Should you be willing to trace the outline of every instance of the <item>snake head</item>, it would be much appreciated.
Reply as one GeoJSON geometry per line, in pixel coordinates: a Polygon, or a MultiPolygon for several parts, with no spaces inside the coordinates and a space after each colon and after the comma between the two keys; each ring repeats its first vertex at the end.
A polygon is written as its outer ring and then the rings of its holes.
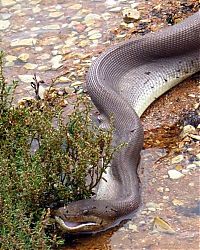
{"type": "Polygon", "coordinates": [[[105,206],[104,202],[90,199],[82,200],[70,203],[67,205],[58,209],[54,213],[55,219],[60,229],[65,232],[70,234],[77,233],[93,233],[103,231],[108,228],[112,225],[116,218],[116,211],[112,210],[108,205],[105,206]]]}

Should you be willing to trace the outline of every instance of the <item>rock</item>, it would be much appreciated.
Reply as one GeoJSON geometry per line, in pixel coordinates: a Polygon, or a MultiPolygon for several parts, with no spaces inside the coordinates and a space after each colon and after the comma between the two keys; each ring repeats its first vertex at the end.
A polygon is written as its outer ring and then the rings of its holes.
{"type": "Polygon", "coordinates": [[[111,9],[110,8],[109,12],[116,13],[120,12],[122,8],[120,7],[116,7],[111,9]]]}
{"type": "Polygon", "coordinates": [[[125,8],[127,9],[124,9],[122,13],[124,22],[129,23],[139,19],[140,17],[140,12],[135,9],[129,8],[125,8]]]}
{"type": "Polygon", "coordinates": [[[102,34],[98,33],[94,34],[90,36],[89,37],[90,40],[94,40],[98,39],[102,37],[102,34]]]}
{"type": "Polygon", "coordinates": [[[117,5],[117,4],[116,0],[106,0],[105,5],[108,7],[113,7],[117,5]]]}
{"type": "Polygon", "coordinates": [[[32,38],[29,38],[25,39],[21,39],[21,40],[19,39],[13,40],[10,45],[12,46],[10,47],[14,47],[27,46],[34,46],[37,42],[39,40],[32,38]]]}
{"type": "Polygon", "coordinates": [[[49,30],[59,30],[60,29],[60,25],[58,24],[49,24],[51,25],[43,26],[42,29],[49,30]]]}
{"type": "Polygon", "coordinates": [[[70,86],[71,87],[75,87],[83,85],[82,84],[82,82],[80,81],[75,81],[77,82],[73,82],[70,86]]]}
{"type": "Polygon", "coordinates": [[[1,6],[6,7],[11,6],[17,3],[13,0],[1,0],[1,6]]]}
{"type": "Polygon", "coordinates": [[[4,30],[8,28],[10,25],[10,21],[8,20],[0,20],[0,30],[4,30]]]}
{"type": "Polygon", "coordinates": [[[192,164],[187,165],[186,169],[191,170],[195,170],[197,168],[196,164],[192,163],[192,164]]]}
{"type": "Polygon", "coordinates": [[[89,13],[91,14],[86,15],[85,20],[84,18],[85,22],[86,22],[94,20],[101,20],[101,16],[97,14],[93,14],[89,13]]]}
{"type": "Polygon", "coordinates": [[[41,55],[37,57],[37,59],[42,60],[46,60],[50,58],[50,55],[47,53],[43,53],[45,54],[41,54],[41,55]]]}
{"type": "Polygon", "coordinates": [[[172,164],[179,163],[184,159],[184,156],[183,155],[179,155],[171,159],[171,162],[172,164]]]}
{"type": "Polygon", "coordinates": [[[183,201],[177,199],[173,199],[172,201],[173,205],[178,206],[182,206],[184,204],[183,201]]]}
{"type": "Polygon", "coordinates": [[[58,56],[54,56],[51,60],[52,65],[52,69],[57,69],[63,65],[60,61],[61,61],[62,57],[61,55],[56,55],[58,56]]]}
{"type": "Polygon", "coordinates": [[[82,8],[82,4],[75,4],[73,5],[68,7],[68,9],[77,10],[81,9],[82,8]]]}
{"type": "Polygon", "coordinates": [[[128,227],[131,231],[132,229],[132,232],[138,232],[138,230],[137,225],[133,224],[129,224],[128,227]]]}
{"type": "Polygon", "coordinates": [[[182,139],[183,138],[190,134],[191,133],[195,131],[195,127],[194,127],[191,125],[188,125],[184,126],[182,131],[181,134],[182,139]]]}
{"type": "Polygon", "coordinates": [[[9,55],[8,54],[5,58],[7,62],[12,62],[16,60],[18,58],[15,56],[9,55]]]}
{"type": "Polygon", "coordinates": [[[200,160],[200,153],[196,155],[197,159],[200,160]]]}
{"type": "Polygon", "coordinates": [[[146,203],[146,206],[149,211],[153,211],[153,212],[157,210],[160,210],[160,205],[153,202],[150,202],[146,203]]]}
{"type": "Polygon", "coordinates": [[[163,219],[159,217],[155,217],[153,223],[153,231],[166,233],[173,234],[175,233],[174,229],[170,226],[168,222],[164,221],[163,219]]]}
{"type": "Polygon", "coordinates": [[[64,15],[64,12],[60,12],[56,11],[58,12],[52,12],[48,15],[50,16],[48,17],[57,18],[61,16],[64,15]]]}
{"type": "Polygon", "coordinates": [[[29,58],[29,54],[27,53],[23,53],[19,55],[18,58],[19,59],[24,62],[28,62],[27,61],[29,58]]]}
{"type": "Polygon", "coordinates": [[[174,169],[168,171],[169,178],[174,180],[184,177],[184,176],[185,175],[180,172],[174,169]]]}
{"type": "MultiPolygon", "coordinates": [[[[33,77],[35,76],[31,75],[18,75],[19,79],[23,82],[28,83],[30,84],[33,80],[33,77]]],[[[41,80],[37,75],[37,80],[40,81],[41,80]]]]}
{"type": "Polygon", "coordinates": [[[200,141],[200,135],[198,135],[190,134],[189,136],[193,139],[200,141]]]}
{"type": "Polygon", "coordinates": [[[41,7],[40,9],[37,5],[36,7],[32,8],[33,13],[35,14],[40,12],[41,11],[41,7]]]}
{"type": "Polygon", "coordinates": [[[24,69],[25,68],[29,70],[32,70],[36,68],[37,68],[38,65],[36,64],[27,63],[24,65],[24,69]]]}

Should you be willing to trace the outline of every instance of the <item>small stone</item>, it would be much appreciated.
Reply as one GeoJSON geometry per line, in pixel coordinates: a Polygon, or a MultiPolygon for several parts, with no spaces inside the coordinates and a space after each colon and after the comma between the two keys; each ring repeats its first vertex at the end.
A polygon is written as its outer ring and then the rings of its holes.
{"type": "Polygon", "coordinates": [[[68,38],[65,42],[65,48],[74,46],[77,39],[77,37],[70,37],[72,38],[68,38]]]}
{"type": "Polygon", "coordinates": [[[82,85],[82,82],[80,81],[75,81],[77,82],[73,82],[70,86],[72,87],[76,87],[82,85]]]}
{"type": "Polygon", "coordinates": [[[179,165],[178,165],[174,168],[178,171],[179,171],[183,169],[183,166],[179,165]]]}
{"type": "Polygon", "coordinates": [[[37,59],[42,60],[46,60],[50,58],[50,55],[47,53],[43,53],[45,54],[41,54],[41,55],[37,57],[37,59]]]}
{"type": "Polygon", "coordinates": [[[60,25],[58,24],[49,24],[51,25],[43,26],[42,29],[49,30],[59,30],[60,29],[60,25]]]}
{"type": "Polygon", "coordinates": [[[137,225],[133,224],[129,224],[128,227],[131,231],[132,229],[132,232],[138,232],[138,230],[137,225]]]}
{"type": "Polygon", "coordinates": [[[120,12],[122,8],[120,7],[116,7],[111,9],[110,8],[109,12],[116,13],[120,12]]]}
{"type": "Polygon", "coordinates": [[[102,16],[102,18],[106,21],[110,19],[111,18],[111,14],[109,13],[103,13],[102,16]]]}
{"type": "Polygon", "coordinates": [[[57,69],[63,65],[60,61],[61,61],[62,57],[61,55],[56,55],[58,56],[54,56],[51,60],[52,65],[52,69],[57,69]]]}
{"type": "Polygon", "coordinates": [[[157,204],[153,202],[150,202],[146,203],[146,206],[149,211],[153,211],[153,212],[157,210],[157,209],[160,210],[160,206],[157,204]]]}
{"type": "Polygon", "coordinates": [[[197,159],[200,160],[200,153],[196,155],[197,159]]]}
{"type": "Polygon", "coordinates": [[[87,15],[86,15],[85,19],[86,23],[87,21],[96,20],[101,20],[101,16],[97,14],[89,14],[87,15]]]}
{"type": "Polygon", "coordinates": [[[117,2],[114,0],[106,0],[105,5],[108,7],[113,7],[117,5],[117,2]]]}
{"type": "MultiPolygon", "coordinates": [[[[33,77],[35,76],[31,75],[18,75],[19,79],[23,82],[28,83],[30,84],[33,80],[33,77]]],[[[37,75],[37,80],[40,81],[40,79],[37,75]]]]}
{"type": "Polygon", "coordinates": [[[68,54],[72,51],[68,45],[64,45],[61,49],[61,53],[65,55],[68,54]]]}
{"type": "Polygon", "coordinates": [[[1,5],[4,7],[11,6],[17,3],[13,0],[1,0],[1,5]]]}
{"type": "Polygon", "coordinates": [[[196,164],[192,163],[194,164],[191,164],[187,165],[186,169],[191,170],[195,170],[197,168],[196,164]]]}
{"type": "Polygon", "coordinates": [[[185,177],[183,176],[185,175],[180,172],[174,169],[171,170],[170,171],[169,169],[168,174],[170,178],[171,179],[175,180],[180,178],[185,177]]]}
{"type": "Polygon", "coordinates": [[[81,9],[82,8],[82,4],[75,4],[73,5],[68,7],[68,9],[77,10],[81,9]]]}
{"type": "Polygon", "coordinates": [[[10,21],[8,20],[0,20],[0,30],[4,30],[8,28],[10,25],[10,21]]]}
{"type": "Polygon", "coordinates": [[[191,125],[186,125],[185,127],[184,125],[182,132],[181,131],[181,136],[182,138],[185,137],[191,133],[195,131],[195,127],[194,127],[191,125]]]}
{"type": "Polygon", "coordinates": [[[83,41],[79,41],[81,42],[77,45],[83,48],[84,47],[88,45],[89,45],[89,41],[87,40],[81,40],[83,41]]]}
{"type": "Polygon", "coordinates": [[[41,71],[47,71],[51,69],[51,67],[46,65],[42,65],[38,67],[38,70],[41,71]]]}
{"type": "Polygon", "coordinates": [[[178,206],[182,206],[184,204],[183,201],[177,199],[173,199],[175,200],[172,200],[173,205],[178,206]]]}
{"type": "Polygon", "coordinates": [[[23,53],[19,55],[18,58],[19,59],[24,62],[28,62],[27,61],[29,58],[29,54],[27,53],[23,53]]]}
{"type": "Polygon", "coordinates": [[[67,94],[71,94],[74,93],[74,89],[75,88],[65,87],[65,91],[67,94]]]}
{"type": "Polygon", "coordinates": [[[51,36],[52,37],[48,36],[46,37],[45,37],[41,40],[39,41],[40,45],[40,46],[53,45],[55,44],[60,40],[59,37],[51,36]]]}
{"type": "Polygon", "coordinates": [[[122,13],[124,22],[129,23],[135,21],[133,20],[138,20],[140,17],[140,12],[138,10],[129,8],[125,8],[127,9],[124,9],[122,13]]]}
{"type": "Polygon", "coordinates": [[[183,169],[182,172],[182,174],[187,174],[191,171],[187,169],[183,169]]]}
{"type": "Polygon", "coordinates": [[[15,61],[17,58],[16,56],[8,55],[5,57],[6,61],[11,62],[15,61]]]}
{"type": "Polygon", "coordinates": [[[34,14],[39,13],[41,11],[41,7],[40,9],[37,5],[36,7],[33,7],[32,10],[34,14]]]}
{"type": "Polygon", "coordinates": [[[98,39],[102,37],[102,34],[98,33],[92,35],[88,38],[91,40],[95,40],[98,39]]]}
{"type": "Polygon", "coordinates": [[[37,68],[38,65],[36,64],[27,63],[24,65],[24,69],[25,68],[29,70],[32,70],[36,68],[37,68]]]}
{"type": "Polygon", "coordinates": [[[184,159],[184,156],[183,155],[179,155],[171,159],[171,162],[172,164],[179,163],[184,159]]]}
{"type": "Polygon", "coordinates": [[[49,15],[49,17],[56,18],[60,17],[61,16],[65,14],[62,12],[51,12],[49,15]]]}
{"type": "Polygon", "coordinates": [[[44,49],[41,47],[35,47],[35,51],[40,52],[44,49]]]}
{"type": "Polygon", "coordinates": [[[29,38],[25,39],[21,39],[21,40],[19,39],[13,40],[10,45],[12,46],[10,47],[14,47],[27,46],[33,46],[37,43],[37,39],[32,38],[29,38]]]}
{"type": "Polygon", "coordinates": [[[190,134],[189,136],[193,139],[200,141],[200,135],[198,135],[190,134]]]}
{"type": "Polygon", "coordinates": [[[158,189],[157,187],[157,191],[161,193],[165,192],[164,191],[164,188],[163,187],[159,187],[158,189]]]}

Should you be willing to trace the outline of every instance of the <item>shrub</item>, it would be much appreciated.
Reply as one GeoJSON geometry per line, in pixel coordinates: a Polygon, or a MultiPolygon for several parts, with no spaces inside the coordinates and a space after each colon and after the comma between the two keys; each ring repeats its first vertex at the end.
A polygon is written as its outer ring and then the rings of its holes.
{"type": "MultiPolygon", "coordinates": [[[[111,148],[111,143],[113,130],[112,125],[110,130],[106,131],[100,129],[91,122],[90,114],[92,107],[87,96],[77,97],[74,110],[67,119],[63,116],[62,103],[70,100],[68,96],[59,96],[57,91],[51,87],[46,91],[44,99],[39,98],[37,88],[36,98],[25,101],[16,106],[13,105],[14,92],[18,84],[15,80],[10,84],[7,83],[3,73],[3,52],[0,55],[0,181],[1,185],[0,194],[0,249],[48,249],[60,242],[56,232],[54,222],[51,218],[51,212],[55,207],[59,207],[64,203],[80,199],[89,198],[93,193],[93,188],[97,185],[117,148],[111,148]],[[101,160],[102,164],[98,164],[101,160]]],[[[35,77],[32,85],[39,87],[39,83],[35,77]]]]}

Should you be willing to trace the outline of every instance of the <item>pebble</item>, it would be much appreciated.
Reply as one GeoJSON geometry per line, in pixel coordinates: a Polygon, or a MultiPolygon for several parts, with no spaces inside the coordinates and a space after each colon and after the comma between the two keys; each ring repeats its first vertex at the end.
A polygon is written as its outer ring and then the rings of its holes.
{"type": "MultiPolygon", "coordinates": [[[[19,79],[23,82],[28,83],[30,84],[33,80],[34,75],[18,75],[19,79]]],[[[40,79],[37,75],[37,80],[40,81],[40,79]]]]}
{"type": "Polygon", "coordinates": [[[140,17],[140,12],[138,10],[130,8],[125,8],[122,12],[124,22],[129,23],[129,22],[133,22],[134,20],[138,20],[140,17]]]}
{"type": "Polygon", "coordinates": [[[116,7],[111,9],[110,8],[109,12],[116,13],[120,12],[122,8],[120,7],[116,7]]]}
{"type": "Polygon", "coordinates": [[[169,178],[175,180],[183,177],[185,175],[180,172],[174,169],[171,170],[168,171],[169,178]]]}
{"type": "Polygon", "coordinates": [[[5,58],[7,62],[12,62],[16,60],[18,58],[15,56],[11,55],[7,55],[5,58]]]}
{"type": "Polygon", "coordinates": [[[191,125],[188,125],[184,126],[181,133],[181,137],[185,137],[189,134],[195,131],[195,127],[194,127],[191,125]]]}
{"type": "Polygon", "coordinates": [[[37,68],[38,65],[37,64],[27,63],[24,65],[24,69],[25,68],[29,70],[32,70],[37,68]]]}
{"type": "Polygon", "coordinates": [[[10,21],[8,20],[0,20],[0,30],[6,30],[10,25],[10,21]]]}
{"type": "Polygon", "coordinates": [[[42,29],[49,30],[59,30],[60,29],[60,25],[58,24],[49,24],[51,25],[43,26],[42,29]]]}
{"type": "Polygon", "coordinates": [[[200,153],[196,155],[197,159],[200,160],[200,153]]]}
{"type": "Polygon", "coordinates": [[[57,69],[63,65],[61,62],[62,56],[61,55],[57,55],[57,56],[52,57],[51,61],[50,59],[52,65],[52,69],[55,69],[53,70],[57,69]]]}
{"type": "Polygon", "coordinates": [[[51,12],[49,15],[49,17],[56,18],[60,17],[65,14],[62,12],[51,12]]]}
{"type": "Polygon", "coordinates": [[[24,62],[28,62],[27,61],[29,58],[29,54],[27,53],[22,53],[18,56],[18,60],[19,59],[24,62]]]}
{"type": "Polygon", "coordinates": [[[102,34],[98,33],[96,33],[90,36],[89,37],[90,40],[94,40],[98,39],[102,37],[102,34]]]}
{"type": "Polygon", "coordinates": [[[4,7],[8,7],[9,5],[9,7],[17,3],[13,0],[1,0],[1,5],[4,7]]]}
{"type": "Polygon", "coordinates": [[[195,170],[197,168],[196,164],[192,163],[194,164],[190,164],[186,166],[186,169],[191,170],[195,170]]]}
{"type": "Polygon", "coordinates": [[[12,46],[10,47],[14,47],[27,46],[33,46],[37,43],[37,39],[32,38],[29,38],[25,39],[21,39],[21,40],[19,39],[13,40],[10,45],[12,46]]]}
{"type": "Polygon", "coordinates": [[[137,225],[133,224],[129,224],[128,227],[131,231],[132,229],[132,232],[138,232],[138,230],[137,225]]]}
{"type": "Polygon", "coordinates": [[[179,155],[171,159],[171,162],[172,164],[179,163],[184,159],[184,156],[183,155],[179,155]]]}

